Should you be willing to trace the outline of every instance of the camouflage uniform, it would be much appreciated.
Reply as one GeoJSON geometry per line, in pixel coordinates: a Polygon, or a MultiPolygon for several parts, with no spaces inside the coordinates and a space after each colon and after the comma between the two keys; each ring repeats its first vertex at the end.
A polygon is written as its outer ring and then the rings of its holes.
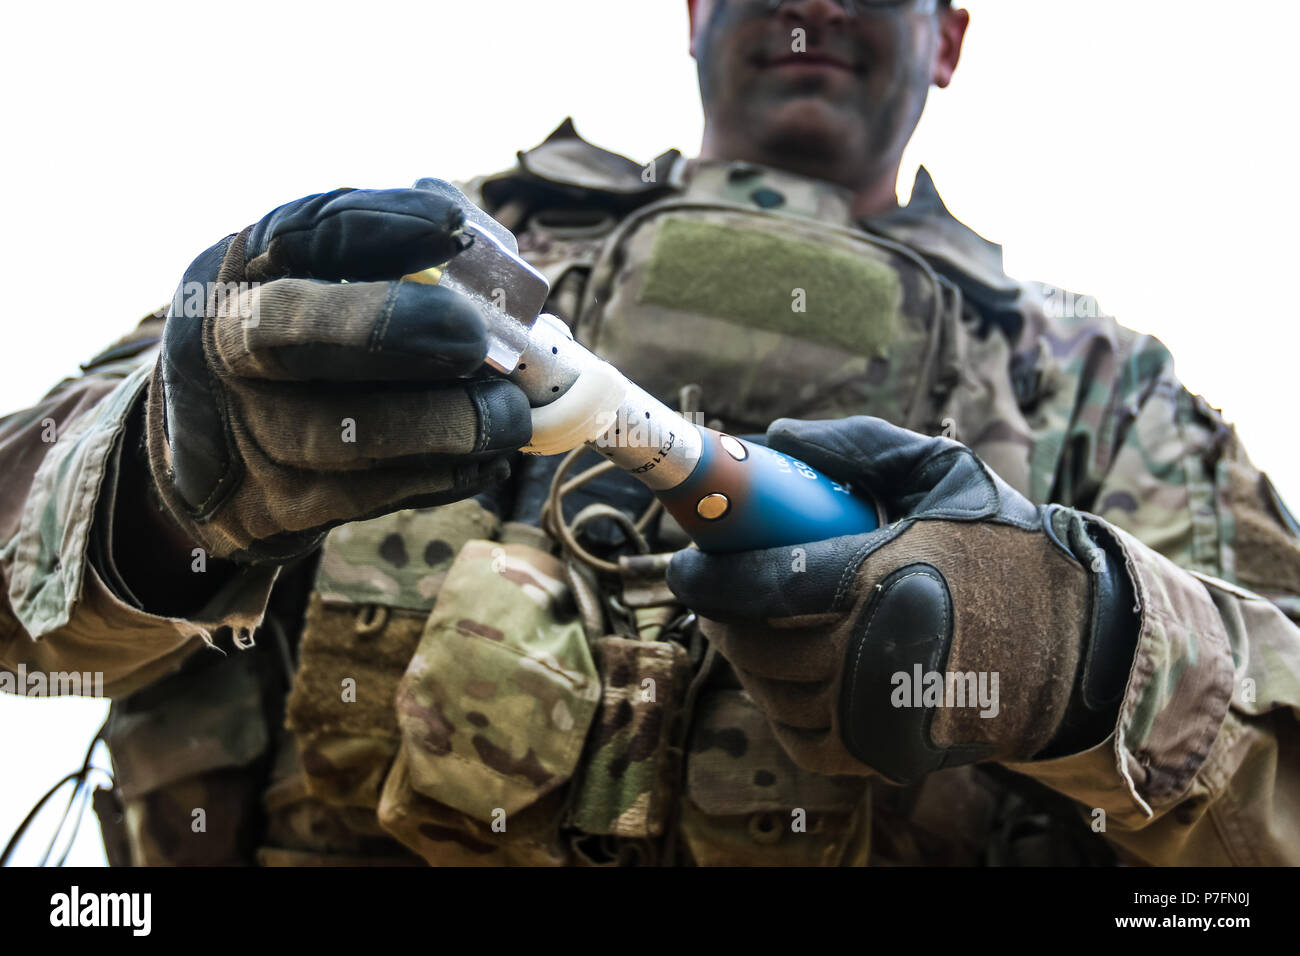
{"type": "MultiPolygon", "coordinates": [[[[1005,277],[999,249],[951,218],[923,170],[908,207],[856,224],[841,189],[743,163],[685,162],[673,151],[644,168],[583,142],[567,122],[512,170],[469,186],[552,282],[550,309],[641,384],[670,402],[684,384],[700,384],[704,412],[733,432],[761,431],[771,418],[873,414],[917,430],[959,437],[1023,495],[1090,511],[1120,530],[1142,615],[1137,655],[1114,733],[1083,753],[1011,767],[981,766],[939,771],[912,788],[807,773],[791,763],[728,667],[709,652],[662,584],[663,555],[684,543],[679,528],[659,520],[620,579],[594,574],[537,527],[555,459],[522,459],[508,489],[444,508],[407,511],[334,529],[316,555],[277,571],[252,568],[223,586],[192,620],[159,618],[131,605],[104,546],[127,413],[144,391],[162,321],[155,315],[32,408],[0,421],[7,493],[0,505],[0,661],[7,667],[103,671],[114,705],[109,737],[117,774],[117,813],[132,863],[726,864],[1025,863],[1275,864],[1300,862],[1300,734],[1300,528],[1217,411],[1179,385],[1164,346],[1099,314],[1093,301],[1005,277]],[[237,651],[230,638],[256,630],[254,646],[237,651]],[[47,418],[57,423],[57,442],[41,441],[47,418]]],[[[616,472],[583,486],[563,505],[566,519],[599,502],[639,516],[649,495],[616,472]]],[[[636,539],[597,513],[584,539],[594,549],[636,539]]]]}

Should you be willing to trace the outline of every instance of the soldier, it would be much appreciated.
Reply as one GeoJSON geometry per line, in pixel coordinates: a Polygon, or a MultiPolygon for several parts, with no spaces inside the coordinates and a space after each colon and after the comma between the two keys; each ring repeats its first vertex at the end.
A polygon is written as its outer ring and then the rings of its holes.
{"type": "Polygon", "coordinates": [[[171,303],[31,409],[3,419],[3,665],[102,672],[114,703],[107,734],[117,782],[98,802],[113,863],[703,864],[1032,863],[1276,864],[1300,862],[1296,711],[1300,697],[1300,527],[1216,411],[1180,386],[1164,346],[1086,308],[1060,315],[1064,292],[1008,279],[999,250],[951,217],[923,170],[904,209],[893,197],[899,162],[932,85],[946,86],[957,64],[969,17],[940,0],[690,0],[691,34],[707,124],[698,158],[668,152],[644,167],[582,141],[568,121],[510,170],[467,186],[552,283],[547,309],[650,392],[875,493],[887,523],[876,533],[725,556],[698,553],[634,480],[583,463],[515,454],[531,435],[529,403],[515,386],[485,374],[483,319],[447,288],[399,280],[453,258],[467,242],[460,209],[436,180],[405,190],[341,190],[292,202],[198,256],[171,303]]]}

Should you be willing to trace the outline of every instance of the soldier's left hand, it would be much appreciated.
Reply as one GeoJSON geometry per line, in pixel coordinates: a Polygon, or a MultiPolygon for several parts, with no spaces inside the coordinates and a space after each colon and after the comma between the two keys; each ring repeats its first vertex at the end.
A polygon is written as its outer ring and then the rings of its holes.
{"type": "Polygon", "coordinates": [[[726,657],[796,763],[822,774],[881,774],[900,783],[914,780],[936,769],[982,760],[1019,761],[1074,753],[1102,742],[1111,733],[1132,663],[1137,632],[1132,586],[1121,552],[1103,521],[1058,505],[1035,506],[988,469],[970,449],[949,439],[926,437],[871,417],[832,421],[776,420],[766,435],[770,447],[805,461],[836,480],[873,493],[885,514],[879,531],[786,547],[724,555],[685,550],[673,558],[668,581],[679,598],[701,616],[704,633],[726,657]]]}

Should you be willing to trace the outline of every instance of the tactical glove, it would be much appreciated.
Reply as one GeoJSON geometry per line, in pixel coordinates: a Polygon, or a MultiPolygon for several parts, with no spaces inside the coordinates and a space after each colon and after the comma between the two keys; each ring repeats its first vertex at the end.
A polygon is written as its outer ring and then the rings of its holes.
{"type": "Polygon", "coordinates": [[[283,561],[314,548],[328,527],[408,507],[437,505],[469,496],[507,477],[506,453],[528,442],[531,434],[529,403],[517,386],[483,374],[487,346],[483,320],[467,300],[440,286],[398,281],[402,276],[444,263],[473,241],[462,232],[463,212],[445,194],[419,189],[343,190],[293,201],[200,255],[188,269],[165,323],[161,352],[149,388],[145,430],[150,472],[169,513],[211,555],[250,563],[283,561]]]}
{"type": "Polygon", "coordinates": [[[1036,507],[989,470],[969,448],[944,438],[929,438],[874,418],[858,417],[812,423],[780,419],[767,431],[768,444],[876,497],[888,523],[875,532],[774,549],[719,555],[683,550],[671,561],[668,582],[680,600],[701,615],[703,632],[734,666],[744,687],[769,718],[782,745],[801,767],[826,774],[879,774],[906,783],[937,769],[982,760],[1020,761],[1077,752],[1103,741],[1113,728],[1135,651],[1137,629],[1132,588],[1121,553],[1102,521],[1058,505],[1036,507]]]}

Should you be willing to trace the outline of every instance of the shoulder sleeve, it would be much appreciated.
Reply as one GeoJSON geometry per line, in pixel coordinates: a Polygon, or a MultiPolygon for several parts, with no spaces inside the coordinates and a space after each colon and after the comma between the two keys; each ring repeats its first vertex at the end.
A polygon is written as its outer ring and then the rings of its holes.
{"type": "Polygon", "coordinates": [[[213,630],[224,626],[252,628],[260,621],[275,569],[254,570],[235,579],[192,620],[162,618],[142,611],[115,594],[89,560],[91,534],[100,497],[110,487],[128,417],[146,389],[163,323],[158,313],[148,316],[134,332],[83,366],[84,375],[63,381],[32,407],[0,418],[0,552],[0,689],[20,690],[13,684],[21,672],[92,672],[103,676],[99,683],[108,697],[124,693],[156,678],[210,638],[213,630]]]}
{"type": "Polygon", "coordinates": [[[1167,349],[1159,342],[1096,314],[1041,324],[1057,359],[1058,388],[1045,417],[1053,422],[1044,439],[1058,445],[1051,497],[1101,517],[1124,553],[1137,599],[1140,622],[1138,647],[1115,730],[1107,741],[1085,753],[1014,767],[1072,796],[1104,822],[1108,839],[1140,860],[1158,864],[1300,864],[1300,724],[1300,530],[1266,477],[1254,468],[1224,417],[1179,382],[1167,349]]]}

